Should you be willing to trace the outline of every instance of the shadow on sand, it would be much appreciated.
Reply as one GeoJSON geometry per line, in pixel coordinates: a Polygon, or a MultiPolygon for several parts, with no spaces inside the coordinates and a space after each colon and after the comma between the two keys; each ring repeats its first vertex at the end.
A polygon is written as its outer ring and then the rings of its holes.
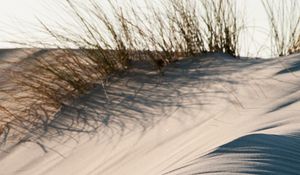
{"type": "Polygon", "coordinates": [[[167,173],[165,174],[185,174],[185,172],[191,174],[233,174],[238,173],[243,174],[276,175],[299,174],[300,170],[300,133],[296,134],[283,136],[279,135],[259,134],[253,134],[241,137],[216,149],[216,150],[203,157],[197,159],[183,167],[167,173]],[[214,165],[215,166],[207,166],[207,163],[214,165]]]}
{"type": "Polygon", "coordinates": [[[42,136],[51,136],[62,135],[68,132],[78,132],[93,133],[101,131],[112,136],[118,134],[122,135],[125,130],[130,130],[141,129],[142,132],[153,126],[159,121],[171,116],[177,109],[188,110],[192,106],[199,106],[199,108],[211,102],[205,101],[205,97],[211,96],[215,96],[221,93],[226,93],[224,89],[207,91],[212,84],[222,83],[235,84],[236,80],[230,78],[230,75],[240,69],[255,65],[254,61],[249,62],[245,61],[230,59],[229,60],[212,58],[209,55],[195,58],[184,59],[166,67],[163,75],[157,75],[157,72],[141,63],[136,65],[128,71],[116,77],[111,78],[105,86],[100,85],[90,92],[76,100],[71,106],[65,106],[55,115],[55,119],[49,124],[45,126],[38,126],[43,130],[35,133],[43,133],[42,136]],[[192,101],[188,101],[185,99],[196,99],[192,101]]]}

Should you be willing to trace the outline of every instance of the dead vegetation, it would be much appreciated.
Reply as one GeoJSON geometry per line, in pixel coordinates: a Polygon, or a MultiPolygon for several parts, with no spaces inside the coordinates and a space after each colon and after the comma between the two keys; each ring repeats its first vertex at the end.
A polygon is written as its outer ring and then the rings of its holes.
{"type": "MultiPolygon", "coordinates": [[[[59,23],[59,28],[54,28],[41,21],[40,22],[44,32],[56,40],[56,49],[48,50],[45,54],[41,53],[26,63],[22,68],[14,70],[9,74],[15,88],[5,92],[15,101],[13,106],[1,106],[0,110],[2,110],[0,132],[5,143],[9,138],[17,142],[30,137],[37,137],[48,131],[56,113],[63,107],[72,105],[73,101],[97,85],[103,86],[108,77],[114,73],[126,70],[130,67],[132,61],[141,60],[146,60],[153,64],[160,72],[165,65],[177,60],[180,57],[191,56],[209,52],[218,52],[227,53],[233,56],[239,57],[239,34],[244,27],[243,22],[238,20],[234,0],[221,0],[211,1],[207,0],[195,1],[165,0],[157,9],[152,4],[144,2],[149,11],[145,12],[128,1],[125,6],[119,5],[117,1],[109,0],[109,7],[103,7],[99,1],[90,0],[88,5],[66,0],[67,7],[79,28],[80,32],[69,30],[63,23],[59,23]],[[108,13],[106,8],[110,9],[113,13],[108,13]],[[66,49],[66,48],[74,47],[78,49],[66,49]]],[[[46,43],[38,42],[30,45],[43,44],[48,47],[46,43]]]]}
{"type": "Polygon", "coordinates": [[[266,12],[268,16],[271,29],[271,33],[272,47],[274,47],[275,56],[284,56],[300,52],[300,13],[299,8],[300,10],[300,5],[298,0],[279,0],[275,3],[269,0],[262,0],[266,12]]]}

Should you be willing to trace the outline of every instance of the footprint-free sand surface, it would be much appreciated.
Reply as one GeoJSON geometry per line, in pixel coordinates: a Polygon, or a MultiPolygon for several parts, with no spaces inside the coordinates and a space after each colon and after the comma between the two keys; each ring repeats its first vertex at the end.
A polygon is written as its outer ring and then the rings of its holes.
{"type": "Polygon", "coordinates": [[[163,76],[158,76],[155,71],[146,71],[142,68],[135,68],[117,78],[113,78],[106,86],[105,93],[100,87],[81,97],[74,103],[75,109],[71,108],[62,109],[53,123],[54,128],[64,128],[65,131],[53,130],[37,142],[26,142],[13,146],[9,146],[0,152],[0,175],[185,175],[208,174],[300,174],[300,54],[268,60],[252,59],[245,59],[237,60],[221,54],[209,54],[203,56],[184,59],[165,67],[163,76]],[[93,132],[83,133],[78,131],[84,128],[93,128],[99,117],[103,124],[93,132]],[[74,122],[74,116],[85,119],[86,123],[74,122]]]}

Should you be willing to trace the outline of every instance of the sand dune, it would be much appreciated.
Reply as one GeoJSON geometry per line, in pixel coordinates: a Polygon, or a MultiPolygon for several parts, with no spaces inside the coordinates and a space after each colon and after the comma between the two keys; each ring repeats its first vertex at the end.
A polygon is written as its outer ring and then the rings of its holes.
{"type": "Polygon", "coordinates": [[[75,108],[63,108],[57,115],[56,120],[51,124],[55,127],[37,143],[28,142],[13,146],[6,146],[5,151],[0,152],[0,174],[7,175],[19,174],[24,175],[76,175],[92,174],[99,175],[183,175],[206,174],[300,174],[300,64],[300,54],[270,60],[250,59],[236,60],[222,54],[209,54],[204,56],[181,60],[165,68],[164,76],[158,77],[155,72],[147,71],[142,68],[136,68],[118,78],[112,78],[107,87],[108,102],[100,87],[79,98],[74,104],[75,108]],[[85,120],[85,124],[79,123],[75,124],[74,120],[85,120]],[[73,131],[91,131],[88,133],[78,133],[73,131]],[[103,123],[100,128],[96,128],[99,123],[103,123]]]}

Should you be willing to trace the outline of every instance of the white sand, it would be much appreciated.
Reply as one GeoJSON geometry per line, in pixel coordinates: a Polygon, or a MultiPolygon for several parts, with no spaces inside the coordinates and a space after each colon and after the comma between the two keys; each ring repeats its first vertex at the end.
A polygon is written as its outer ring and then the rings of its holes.
{"type": "MultiPolygon", "coordinates": [[[[69,132],[48,140],[40,141],[45,147],[46,152],[37,144],[29,142],[18,145],[0,153],[0,175],[7,175],[17,174],[24,175],[129,175],[157,175],[168,174],[172,175],[217,174],[300,174],[300,54],[268,61],[256,60],[250,60],[236,61],[221,55],[209,55],[205,57],[183,60],[167,67],[164,76],[160,79],[155,75],[138,70],[133,71],[120,80],[115,80],[106,88],[109,99],[108,111],[103,109],[103,92],[96,90],[83,97],[77,102],[79,106],[88,106],[87,118],[97,114],[107,116],[107,120],[113,123],[106,128],[94,134],[78,134],[69,132]]],[[[74,114],[70,109],[58,115],[68,118],[74,114]]]]}

